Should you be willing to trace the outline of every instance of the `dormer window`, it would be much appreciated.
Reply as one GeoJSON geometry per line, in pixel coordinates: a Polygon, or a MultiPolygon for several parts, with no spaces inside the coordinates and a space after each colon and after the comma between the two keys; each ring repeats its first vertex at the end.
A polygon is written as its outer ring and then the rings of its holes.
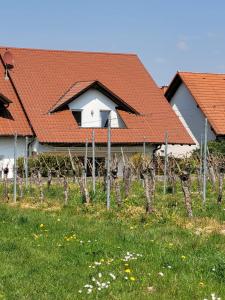
{"type": "Polygon", "coordinates": [[[110,114],[110,111],[108,110],[102,110],[101,112],[100,110],[101,122],[101,127],[103,128],[107,128],[108,126],[108,122],[110,114]]]}
{"type": "Polygon", "coordinates": [[[72,110],[73,117],[74,117],[79,127],[81,127],[82,123],[82,114],[81,116],[82,112],[81,110],[72,110]]]}
{"type": "Polygon", "coordinates": [[[139,114],[136,110],[118,96],[99,81],[94,80],[92,81],[79,81],[74,83],[59,99],[55,105],[51,108],[49,112],[52,113],[66,109],[70,110],[79,127],[94,128],[107,128],[109,121],[109,116],[111,120],[111,128],[125,128],[126,126],[118,112],[120,110],[133,114],[139,114]]]}

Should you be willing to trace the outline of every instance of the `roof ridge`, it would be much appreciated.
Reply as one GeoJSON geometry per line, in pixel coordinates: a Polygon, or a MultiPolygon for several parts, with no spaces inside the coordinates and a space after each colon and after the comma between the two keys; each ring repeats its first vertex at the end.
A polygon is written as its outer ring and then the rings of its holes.
{"type": "Polygon", "coordinates": [[[126,53],[102,51],[90,51],[74,50],[56,49],[51,49],[35,48],[17,47],[0,45],[0,49],[8,49],[21,50],[38,51],[49,52],[74,53],[92,54],[107,55],[116,55],[133,56],[137,56],[137,54],[135,53],[126,53]]]}
{"type": "Polygon", "coordinates": [[[201,75],[224,75],[225,77],[225,73],[218,73],[204,72],[196,72],[182,71],[177,71],[178,74],[192,74],[196,75],[194,74],[198,75],[196,74],[201,75]]]}

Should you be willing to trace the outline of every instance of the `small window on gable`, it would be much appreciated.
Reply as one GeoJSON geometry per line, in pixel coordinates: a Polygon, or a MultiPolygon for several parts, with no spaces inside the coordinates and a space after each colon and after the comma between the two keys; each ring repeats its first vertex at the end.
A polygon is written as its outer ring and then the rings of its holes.
{"type": "Polygon", "coordinates": [[[82,111],[72,111],[72,113],[79,127],[81,127],[81,115],[82,111]]]}
{"type": "Polygon", "coordinates": [[[103,128],[107,128],[108,126],[108,121],[110,113],[110,111],[100,111],[101,119],[101,127],[103,128]]]}

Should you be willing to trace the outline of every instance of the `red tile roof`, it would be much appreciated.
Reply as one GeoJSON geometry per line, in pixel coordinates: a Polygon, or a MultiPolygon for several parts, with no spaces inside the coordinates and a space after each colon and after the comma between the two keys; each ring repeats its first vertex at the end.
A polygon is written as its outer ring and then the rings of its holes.
{"type": "Polygon", "coordinates": [[[225,135],[225,74],[198,73],[184,72],[178,72],[169,87],[165,94],[169,100],[179,86],[180,83],[183,82],[190,92],[201,110],[205,116],[206,116],[214,131],[218,135],[225,135]]]}
{"type": "MultiPolygon", "coordinates": [[[[144,141],[154,143],[163,143],[166,129],[169,133],[169,142],[173,143],[192,144],[193,142],[191,138],[188,134],[157,86],[136,55],[132,54],[120,54],[62,51],[29,49],[9,48],[12,54],[15,62],[14,68],[9,72],[36,135],[40,142],[55,143],[83,143],[91,134],[91,130],[87,128],[78,128],[70,110],[63,110],[49,114],[49,110],[55,105],[57,101],[74,82],[98,80],[100,82],[131,107],[140,113],[140,115],[132,114],[120,111],[127,128],[123,129],[112,129],[112,143],[139,143],[144,141]]],[[[106,143],[107,129],[100,129],[95,129],[96,143],[106,143]]],[[[5,48],[0,48],[0,53],[4,54],[5,48]]]]}
{"type": "Polygon", "coordinates": [[[25,116],[24,112],[17,96],[10,81],[4,79],[5,75],[5,70],[1,61],[0,62],[0,94],[1,92],[0,98],[5,102],[2,104],[7,104],[8,101],[9,106],[0,112],[0,136],[10,136],[16,133],[20,136],[28,136],[33,134],[31,129],[25,116]]]}

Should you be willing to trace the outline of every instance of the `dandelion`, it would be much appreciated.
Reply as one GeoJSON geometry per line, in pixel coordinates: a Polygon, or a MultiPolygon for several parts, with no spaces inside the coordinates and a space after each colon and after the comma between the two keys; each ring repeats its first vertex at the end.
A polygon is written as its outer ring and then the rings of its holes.
{"type": "Polygon", "coordinates": [[[125,269],[126,274],[127,273],[131,273],[131,270],[129,269],[125,269]]]}
{"type": "Polygon", "coordinates": [[[164,276],[164,273],[160,272],[157,274],[162,277],[164,276]]]}
{"type": "Polygon", "coordinates": [[[129,228],[132,230],[135,228],[132,226],[129,228]]]}
{"type": "Polygon", "coordinates": [[[42,228],[44,227],[44,224],[40,224],[39,227],[42,228]]]}
{"type": "Polygon", "coordinates": [[[182,255],[181,258],[183,260],[187,259],[186,258],[186,256],[182,255]]]}
{"type": "Polygon", "coordinates": [[[137,279],[134,277],[130,277],[131,282],[132,281],[135,281],[137,279]]]}
{"type": "Polygon", "coordinates": [[[56,220],[59,222],[62,220],[59,218],[56,220]]]}
{"type": "Polygon", "coordinates": [[[199,282],[199,286],[202,287],[204,287],[204,283],[203,282],[199,282]]]}

